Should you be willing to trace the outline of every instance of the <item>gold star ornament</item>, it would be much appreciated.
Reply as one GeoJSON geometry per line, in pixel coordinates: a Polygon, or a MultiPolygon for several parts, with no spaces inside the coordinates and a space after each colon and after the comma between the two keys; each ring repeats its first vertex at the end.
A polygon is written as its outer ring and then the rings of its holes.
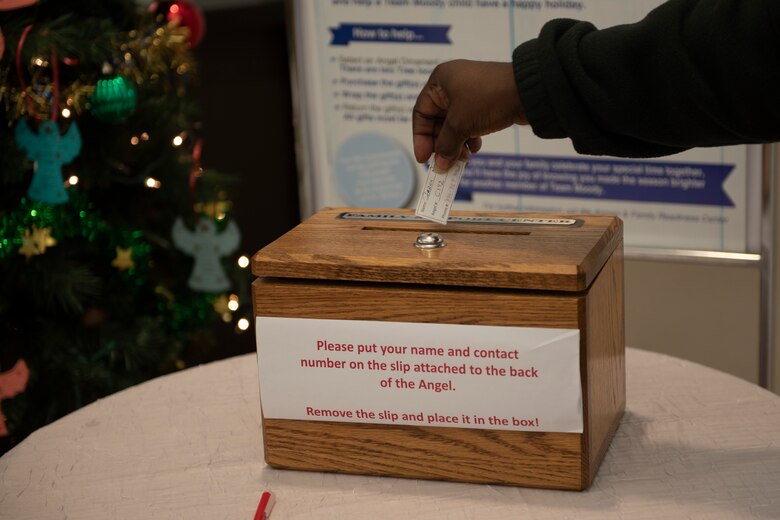
{"type": "Polygon", "coordinates": [[[33,256],[40,255],[44,253],[48,247],[54,246],[57,242],[51,235],[51,228],[39,228],[33,224],[32,229],[26,229],[22,238],[22,244],[19,249],[19,253],[25,256],[28,261],[33,256]]]}
{"type": "Polygon", "coordinates": [[[132,247],[125,249],[120,247],[116,247],[116,258],[112,261],[112,265],[116,267],[121,271],[131,269],[135,267],[134,262],[132,258],[132,247]]]}
{"type": "Polygon", "coordinates": [[[222,294],[213,301],[213,307],[216,312],[221,315],[230,311],[228,305],[229,301],[227,295],[222,294]]]}
{"type": "Polygon", "coordinates": [[[196,202],[193,207],[196,213],[201,213],[206,215],[213,219],[221,220],[232,207],[232,203],[230,201],[220,200],[213,200],[215,201],[196,202]]]}

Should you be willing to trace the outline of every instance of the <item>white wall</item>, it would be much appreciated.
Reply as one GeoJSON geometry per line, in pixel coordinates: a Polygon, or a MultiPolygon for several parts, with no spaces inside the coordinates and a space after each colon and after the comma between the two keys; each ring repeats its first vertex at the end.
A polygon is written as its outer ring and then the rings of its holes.
{"type": "Polygon", "coordinates": [[[696,362],[731,374],[754,383],[758,383],[760,307],[760,272],[757,265],[742,266],[627,259],[625,263],[626,305],[626,345],[664,353],[696,362]]]}

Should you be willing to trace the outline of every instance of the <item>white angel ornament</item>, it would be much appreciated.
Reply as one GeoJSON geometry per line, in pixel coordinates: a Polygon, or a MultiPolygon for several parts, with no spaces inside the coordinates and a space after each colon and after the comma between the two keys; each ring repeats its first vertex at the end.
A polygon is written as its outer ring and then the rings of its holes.
{"type": "Polygon", "coordinates": [[[172,236],[174,244],[181,250],[195,259],[193,269],[187,284],[190,288],[197,291],[217,293],[228,290],[231,284],[221,264],[221,258],[232,253],[240,246],[240,232],[235,222],[231,220],[222,232],[218,232],[215,223],[211,220],[203,217],[199,220],[194,231],[188,229],[181,218],[177,218],[173,227],[172,236]]]}

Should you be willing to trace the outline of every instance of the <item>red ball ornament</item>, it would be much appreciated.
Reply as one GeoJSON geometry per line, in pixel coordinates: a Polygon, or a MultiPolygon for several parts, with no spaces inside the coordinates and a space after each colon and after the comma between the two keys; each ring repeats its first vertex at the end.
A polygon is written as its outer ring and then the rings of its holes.
{"type": "Polygon", "coordinates": [[[158,1],[150,4],[148,11],[162,17],[169,22],[174,22],[189,29],[189,42],[191,47],[195,47],[202,40],[205,30],[205,18],[201,9],[193,3],[187,0],[174,0],[172,1],[158,1]]]}
{"type": "Polygon", "coordinates": [[[30,6],[38,1],[36,0],[0,0],[0,11],[4,11],[13,10],[21,8],[30,6]]]}

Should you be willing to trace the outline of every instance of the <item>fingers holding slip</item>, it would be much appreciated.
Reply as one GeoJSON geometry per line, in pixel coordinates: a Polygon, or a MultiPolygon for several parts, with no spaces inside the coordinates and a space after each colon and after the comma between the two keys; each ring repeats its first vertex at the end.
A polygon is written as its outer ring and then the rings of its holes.
{"type": "Polygon", "coordinates": [[[482,146],[482,136],[504,129],[514,124],[527,124],[517,89],[511,63],[487,62],[463,60],[456,60],[437,65],[420,93],[414,106],[412,120],[414,153],[417,161],[423,163],[435,152],[437,170],[445,171],[458,159],[467,160],[469,153],[476,153],[482,146]]]}

